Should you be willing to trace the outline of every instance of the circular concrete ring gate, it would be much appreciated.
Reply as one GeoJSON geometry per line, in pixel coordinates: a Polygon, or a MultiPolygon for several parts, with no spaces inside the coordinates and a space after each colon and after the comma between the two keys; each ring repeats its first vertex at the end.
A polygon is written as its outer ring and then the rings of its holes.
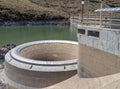
{"type": "Polygon", "coordinates": [[[71,77],[76,74],[77,66],[77,47],[78,43],[76,42],[71,41],[53,40],[47,40],[45,41],[39,41],[31,42],[20,45],[16,47],[6,54],[5,59],[5,75],[8,83],[13,86],[19,88],[20,88],[20,84],[22,86],[24,86],[24,88],[30,87],[41,88],[47,87],[54,84],[61,82],[71,77]]]}

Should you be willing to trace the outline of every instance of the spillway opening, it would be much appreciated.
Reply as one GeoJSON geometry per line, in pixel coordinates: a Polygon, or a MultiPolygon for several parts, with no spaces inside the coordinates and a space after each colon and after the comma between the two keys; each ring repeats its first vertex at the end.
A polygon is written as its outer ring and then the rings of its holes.
{"type": "MultiPolygon", "coordinates": [[[[16,47],[6,54],[5,59],[6,60],[5,63],[6,67],[5,68],[5,73],[7,80],[9,84],[14,86],[17,87],[21,86],[25,87],[29,87],[42,88],[48,87],[55,84],[59,83],[68,79],[74,76],[77,72],[77,48],[78,44],[77,42],[67,41],[49,40],[51,41],[39,41],[31,42],[20,45],[16,47]],[[17,76],[16,74],[17,72],[17,76]],[[34,84],[33,82],[34,80],[34,84]],[[15,76],[17,77],[14,77],[15,76]]],[[[22,89],[26,89],[26,88],[20,88],[22,89]]],[[[27,88],[28,89],[30,88],[27,88]]]]}
{"type": "Polygon", "coordinates": [[[20,51],[20,55],[23,57],[34,60],[47,61],[60,61],[69,60],[76,59],[77,57],[77,46],[73,44],[59,43],[41,43],[43,44],[38,44],[29,46],[24,48],[20,51]]]}

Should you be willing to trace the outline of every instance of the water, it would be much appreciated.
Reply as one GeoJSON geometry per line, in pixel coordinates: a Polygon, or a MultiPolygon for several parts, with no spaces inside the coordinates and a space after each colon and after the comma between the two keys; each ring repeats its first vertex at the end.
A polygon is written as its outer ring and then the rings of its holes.
{"type": "Polygon", "coordinates": [[[68,26],[62,26],[52,25],[54,26],[50,25],[42,25],[40,26],[12,26],[4,27],[0,27],[0,47],[7,44],[15,44],[17,45],[28,42],[42,40],[68,40],[77,41],[76,31],[72,29],[68,26]]]}

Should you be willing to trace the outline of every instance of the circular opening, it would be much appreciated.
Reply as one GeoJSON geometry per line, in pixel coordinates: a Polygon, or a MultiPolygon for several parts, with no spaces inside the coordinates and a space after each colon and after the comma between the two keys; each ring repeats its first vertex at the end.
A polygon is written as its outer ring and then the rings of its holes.
{"type": "MultiPolygon", "coordinates": [[[[14,81],[12,82],[16,82],[22,85],[38,88],[40,87],[41,88],[48,87],[55,84],[59,83],[68,79],[75,75],[77,71],[77,46],[78,46],[77,42],[67,41],[62,41],[51,40],[47,41],[38,41],[26,43],[18,46],[13,49],[6,54],[5,58],[6,60],[5,65],[6,65],[5,69],[5,73],[8,78],[9,79],[14,81]],[[34,81],[36,83],[34,83],[30,81],[34,81]],[[17,77],[14,77],[15,74],[17,77]],[[37,82],[36,80],[37,78],[37,82]],[[17,75],[16,74],[17,72],[17,75]]],[[[10,83],[12,83],[11,81],[10,83]]]]}
{"type": "Polygon", "coordinates": [[[34,60],[47,61],[61,61],[68,60],[72,60],[77,58],[77,45],[73,44],[65,43],[53,42],[55,43],[41,43],[28,46],[20,50],[20,52],[19,52],[21,56],[26,58],[34,60]]]}

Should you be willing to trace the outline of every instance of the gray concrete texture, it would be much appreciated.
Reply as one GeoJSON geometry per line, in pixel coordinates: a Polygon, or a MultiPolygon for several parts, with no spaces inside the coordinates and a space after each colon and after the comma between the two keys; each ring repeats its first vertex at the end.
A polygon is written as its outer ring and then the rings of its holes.
{"type": "Polygon", "coordinates": [[[118,55],[119,57],[120,53],[120,30],[118,29],[101,28],[95,27],[91,27],[89,26],[83,27],[80,25],[78,25],[78,28],[83,29],[85,29],[85,35],[78,34],[78,39],[79,43],[84,44],[90,47],[91,47],[104,51],[111,53],[115,55],[118,55]],[[95,31],[99,32],[99,37],[89,36],[88,35],[88,31],[95,31]]]}
{"type": "Polygon", "coordinates": [[[115,74],[120,72],[120,56],[119,58],[120,52],[120,41],[119,43],[120,35],[120,30],[113,30],[101,28],[86,27],[82,28],[82,27],[78,29],[83,29],[85,30],[85,34],[78,34],[79,46],[79,55],[78,66],[79,64],[78,72],[79,70],[79,75],[85,77],[100,77],[115,74]],[[97,37],[90,35],[89,37],[88,31],[92,31],[95,32],[95,31],[99,32],[99,36],[97,37]]]}
{"type": "Polygon", "coordinates": [[[5,72],[6,76],[13,81],[22,85],[28,86],[30,87],[41,88],[48,87],[52,85],[56,84],[69,78],[75,75],[76,74],[76,70],[72,71],[60,72],[43,72],[33,71],[25,70],[14,67],[7,63],[4,65],[6,65],[5,72]]]}
{"type": "Polygon", "coordinates": [[[35,60],[50,61],[56,61],[65,60],[76,59],[77,57],[76,53],[77,55],[77,53],[75,45],[65,44],[61,43],[57,44],[58,43],[54,44],[56,43],[52,44],[53,43],[46,44],[42,43],[44,44],[39,44],[30,46],[25,48],[21,50],[20,54],[23,58],[24,57],[35,60]]]}
{"type": "Polygon", "coordinates": [[[9,52],[7,54],[5,58],[6,59],[5,64],[5,78],[8,84],[9,84],[17,88],[21,89],[21,88],[22,87],[22,89],[27,89],[42,88],[48,87],[55,84],[59,83],[70,78],[76,74],[77,72],[77,60],[76,62],[77,54],[77,49],[78,45],[76,42],[68,41],[57,41],[51,40],[53,41],[42,41],[26,43],[15,48],[9,52]],[[23,88],[22,86],[24,86],[23,88]]]}
{"type": "Polygon", "coordinates": [[[120,72],[120,57],[117,56],[110,53],[99,50],[85,45],[79,44],[79,49],[83,51],[79,51],[79,58],[83,60],[78,61],[79,66],[80,65],[79,69],[80,67],[80,72],[78,69],[80,76],[87,77],[100,77],[110,75],[115,74],[120,72]]]}
{"type": "MultiPolygon", "coordinates": [[[[102,28],[93,27],[85,26],[87,27],[79,26],[78,27],[79,29],[83,29],[85,30],[85,34],[82,34],[78,33],[78,43],[79,41],[78,48],[78,53],[76,52],[78,55],[78,73],[77,75],[75,70],[70,71],[54,72],[47,72],[47,73],[42,71],[38,73],[27,70],[27,71],[23,69],[16,67],[11,64],[14,62],[8,62],[11,60],[7,60],[6,64],[5,72],[6,80],[10,85],[14,86],[19,89],[120,89],[120,56],[119,58],[120,50],[120,40],[119,42],[120,36],[120,31],[118,30],[114,30],[102,28]],[[95,31],[99,32],[99,36],[97,37],[94,36],[95,31]],[[88,30],[93,31],[93,32],[90,37],[88,34],[88,30]],[[34,83],[36,84],[31,84],[34,83]]],[[[32,56],[34,54],[29,55],[29,51],[27,50],[35,50],[33,51],[38,50],[38,54],[40,52],[39,49],[35,48],[36,49],[31,49],[31,47],[29,47],[22,50],[25,50],[22,52],[21,50],[21,55],[27,58],[32,58],[36,60],[42,60],[49,59],[48,57],[43,59],[37,54],[36,57],[32,56]],[[25,52],[26,50],[26,53],[23,53],[25,52]]],[[[53,56],[50,60],[56,61],[56,60],[51,59],[53,58],[53,56]]],[[[67,57],[66,55],[65,60],[67,60],[68,56],[67,57]]],[[[65,48],[63,46],[63,49],[57,49],[62,50],[65,48]]],[[[57,60],[58,61],[59,58],[57,58],[57,60]]],[[[61,57],[60,60],[62,61],[61,57]]],[[[57,50],[54,51],[57,52],[57,50]]],[[[45,52],[44,52],[45,54],[47,53],[45,52]]],[[[43,55],[41,54],[40,54],[41,56],[43,55]]]]}

